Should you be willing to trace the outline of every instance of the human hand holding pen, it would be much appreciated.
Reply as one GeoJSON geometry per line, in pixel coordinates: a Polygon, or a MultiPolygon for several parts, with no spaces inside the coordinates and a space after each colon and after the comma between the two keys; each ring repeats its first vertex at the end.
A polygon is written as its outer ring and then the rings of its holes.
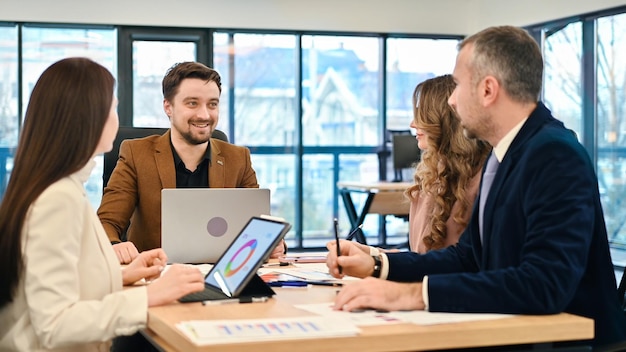
{"type": "Polygon", "coordinates": [[[369,276],[372,274],[374,266],[374,259],[354,242],[343,240],[339,241],[340,247],[337,247],[337,241],[331,241],[327,243],[327,248],[329,251],[326,262],[330,274],[336,278],[341,278],[345,275],[362,278],[369,276]],[[341,272],[339,269],[341,266],[341,272]]]}

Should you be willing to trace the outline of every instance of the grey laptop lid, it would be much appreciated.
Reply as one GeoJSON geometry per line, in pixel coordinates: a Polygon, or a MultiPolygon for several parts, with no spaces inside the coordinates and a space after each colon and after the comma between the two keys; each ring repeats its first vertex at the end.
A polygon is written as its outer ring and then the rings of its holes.
{"type": "Polygon", "coordinates": [[[252,217],[270,213],[270,189],[240,188],[186,188],[184,189],[162,189],[162,210],[161,245],[168,257],[168,263],[215,263],[229,246],[240,231],[252,217]]]}

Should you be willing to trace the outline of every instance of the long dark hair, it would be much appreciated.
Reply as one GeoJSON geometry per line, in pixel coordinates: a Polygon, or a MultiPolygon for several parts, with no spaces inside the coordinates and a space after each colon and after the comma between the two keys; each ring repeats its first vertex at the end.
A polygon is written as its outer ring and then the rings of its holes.
{"type": "Polygon", "coordinates": [[[27,213],[32,204],[46,188],[55,182],[82,169],[93,157],[100,139],[112,105],[115,80],[106,68],[87,58],[67,58],[53,64],[43,72],[33,89],[27,109],[23,127],[14,160],[14,165],[4,198],[0,206],[0,289],[0,308],[12,302],[24,268],[22,250],[22,231],[27,213]]]}

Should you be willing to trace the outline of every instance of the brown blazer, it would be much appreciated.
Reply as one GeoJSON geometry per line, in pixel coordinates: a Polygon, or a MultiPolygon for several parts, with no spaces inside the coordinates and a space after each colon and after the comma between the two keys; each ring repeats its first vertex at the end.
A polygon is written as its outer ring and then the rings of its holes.
{"type": "MultiPolygon", "coordinates": [[[[155,136],[123,141],[120,146],[119,159],[104,191],[102,201],[97,213],[111,242],[120,241],[121,235],[128,226],[127,239],[133,242],[140,252],[161,247],[161,190],[165,188],[176,188],[176,175],[173,156],[170,144],[170,130],[161,136],[155,136]]],[[[227,143],[223,141],[211,138],[211,159],[208,176],[210,188],[258,188],[256,174],[251,165],[250,152],[248,148],[227,143]]]]}

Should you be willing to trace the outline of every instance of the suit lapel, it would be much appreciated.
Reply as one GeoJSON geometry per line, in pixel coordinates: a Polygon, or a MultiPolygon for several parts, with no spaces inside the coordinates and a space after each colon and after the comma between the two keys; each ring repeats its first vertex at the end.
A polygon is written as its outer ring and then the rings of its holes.
{"type": "Polygon", "coordinates": [[[500,193],[506,191],[505,184],[509,174],[513,171],[518,162],[520,155],[523,151],[524,146],[548,120],[550,116],[549,110],[539,101],[537,108],[533,111],[516,136],[509,147],[498,169],[494,179],[485,204],[484,212],[482,252],[482,262],[483,268],[487,268],[489,264],[488,261],[492,236],[492,225],[498,219],[493,217],[497,202],[500,193]]]}
{"type": "Polygon", "coordinates": [[[221,150],[218,144],[211,137],[210,141],[211,145],[211,161],[209,167],[209,188],[223,188],[225,184],[225,159],[221,154],[221,150]]]}
{"type": "Polygon", "coordinates": [[[173,168],[173,155],[170,142],[170,129],[164,134],[155,140],[155,152],[154,156],[161,183],[162,188],[176,188],[176,180],[175,165],[173,168]]]}
{"type": "MultiPolygon", "coordinates": [[[[470,220],[468,224],[468,228],[465,232],[463,236],[469,235],[473,250],[476,263],[480,263],[482,266],[483,258],[483,249],[480,238],[479,225],[478,219],[479,213],[479,198],[477,197],[472,208],[472,212],[470,220]]],[[[482,179],[481,181],[481,187],[482,185],[482,179]]]]}

